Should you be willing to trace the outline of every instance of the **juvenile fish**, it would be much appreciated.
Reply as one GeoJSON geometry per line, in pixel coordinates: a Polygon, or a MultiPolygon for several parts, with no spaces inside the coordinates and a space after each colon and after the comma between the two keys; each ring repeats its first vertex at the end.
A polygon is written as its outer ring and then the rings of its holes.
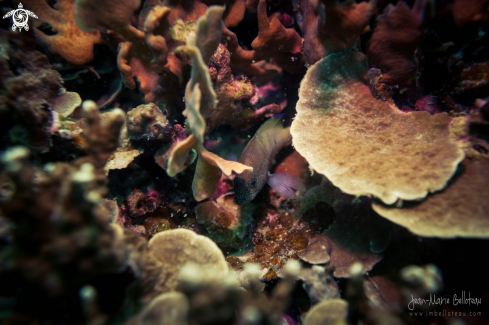
{"type": "Polygon", "coordinates": [[[275,157],[282,148],[291,142],[290,127],[284,129],[280,119],[270,119],[261,126],[255,135],[249,142],[245,148],[238,162],[253,167],[253,172],[246,171],[236,176],[234,180],[234,185],[235,195],[234,199],[237,204],[241,205],[252,201],[267,182],[279,195],[288,198],[296,198],[295,191],[299,190],[302,186],[300,179],[294,176],[285,174],[270,174],[269,170],[275,157]]]}

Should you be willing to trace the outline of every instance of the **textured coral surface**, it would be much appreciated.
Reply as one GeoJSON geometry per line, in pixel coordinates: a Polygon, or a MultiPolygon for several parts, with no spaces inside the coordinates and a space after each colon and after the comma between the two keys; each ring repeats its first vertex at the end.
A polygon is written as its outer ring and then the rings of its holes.
{"type": "Polygon", "coordinates": [[[388,204],[395,203],[397,199],[414,200],[424,198],[428,192],[442,189],[455,171],[457,165],[465,155],[456,140],[451,138],[449,130],[451,119],[445,113],[433,116],[425,112],[415,112],[403,113],[395,107],[373,97],[368,87],[363,80],[366,73],[366,63],[362,54],[353,52],[346,52],[339,54],[332,54],[309,69],[301,84],[297,108],[298,114],[293,122],[291,130],[294,146],[309,162],[312,168],[328,177],[337,186],[347,193],[357,195],[375,195],[388,204]]]}

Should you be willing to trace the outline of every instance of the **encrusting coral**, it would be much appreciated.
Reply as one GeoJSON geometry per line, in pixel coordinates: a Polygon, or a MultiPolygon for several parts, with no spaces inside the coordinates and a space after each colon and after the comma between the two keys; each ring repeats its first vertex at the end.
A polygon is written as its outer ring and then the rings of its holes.
{"type": "Polygon", "coordinates": [[[445,114],[431,115],[426,112],[415,112],[403,113],[394,106],[373,97],[365,81],[367,70],[366,61],[363,54],[353,51],[333,53],[310,68],[301,83],[299,99],[296,109],[298,113],[291,126],[294,148],[307,159],[313,169],[323,174],[344,192],[355,195],[374,195],[388,204],[394,204],[398,199],[407,200],[423,199],[429,192],[443,189],[464,157],[464,153],[458,141],[450,135],[451,118],[445,114]]]}

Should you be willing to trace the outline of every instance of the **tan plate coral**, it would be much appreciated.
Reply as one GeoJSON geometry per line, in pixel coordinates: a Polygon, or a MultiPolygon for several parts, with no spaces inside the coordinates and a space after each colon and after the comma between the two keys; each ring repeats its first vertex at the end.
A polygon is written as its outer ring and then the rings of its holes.
{"type": "Polygon", "coordinates": [[[436,237],[476,237],[485,238],[489,237],[489,202],[487,195],[489,188],[489,159],[484,158],[480,159],[465,159],[462,165],[464,170],[463,174],[455,178],[454,183],[441,192],[430,195],[421,203],[413,207],[408,207],[400,209],[387,207],[373,203],[373,209],[382,216],[398,224],[407,228],[414,233],[421,236],[436,237]]]}
{"type": "Polygon", "coordinates": [[[330,300],[326,300],[321,302],[316,305],[309,311],[304,319],[304,325],[327,325],[346,324],[346,318],[348,310],[348,304],[345,300],[339,299],[334,299],[330,300]]]}
{"type": "Polygon", "coordinates": [[[405,113],[383,101],[375,99],[365,81],[367,70],[367,62],[363,54],[352,51],[330,54],[310,68],[301,83],[298,102],[296,108],[298,113],[290,128],[295,148],[310,164],[313,169],[324,175],[343,191],[353,195],[375,195],[387,204],[394,204],[398,199],[415,200],[424,198],[428,193],[442,189],[453,175],[459,162],[465,157],[456,139],[450,136],[450,125],[453,119],[445,114],[431,115],[426,112],[413,112],[405,113]]]}
{"type": "Polygon", "coordinates": [[[221,251],[213,241],[206,237],[198,235],[191,230],[183,229],[177,229],[161,232],[154,236],[148,243],[149,250],[152,255],[163,264],[162,272],[158,289],[164,292],[177,289],[178,283],[178,273],[183,264],[190,262],[198,264],[201,268],[212,269],[212,273],[224,276],[228,273],[228,268],[227,263],[221,251]]]}

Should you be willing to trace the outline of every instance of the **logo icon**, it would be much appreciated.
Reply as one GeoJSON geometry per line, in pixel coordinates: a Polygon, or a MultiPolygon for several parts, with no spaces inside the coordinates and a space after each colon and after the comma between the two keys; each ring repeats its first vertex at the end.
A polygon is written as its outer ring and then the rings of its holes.
{"type": "Polygon", "coordinates": [[[19,2],[18,9],[12,10],[3,16],[3,19],[7,18],[11,16],[12,16],[13,20],[13,22],[12,31],[16,31],[18,28],[20,33],[21,32],[23,27],[27,32],[29,30],[28,21],[28,16],[30,16],[37,19],[39,17],[32,12],[28,10],[23,9],[23,4],[19,2]]]}

